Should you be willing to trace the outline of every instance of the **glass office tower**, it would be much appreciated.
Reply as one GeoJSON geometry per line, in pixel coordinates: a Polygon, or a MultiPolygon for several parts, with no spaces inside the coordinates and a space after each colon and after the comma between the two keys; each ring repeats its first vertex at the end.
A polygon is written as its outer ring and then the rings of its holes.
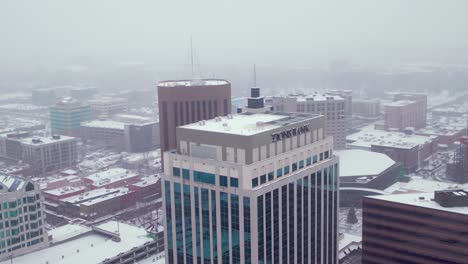
{"type": "Polygon", "coordinates": [[[310,114],[268,113],[247,113],[222,117],[183,126],[177,128],[177,149],[165,153],[163,183],[165,206],[165,240],[166,260],[170,263],[337,263],[338,158],[333,155],[333,138],[323,137],[324,116],[310,114]]]}

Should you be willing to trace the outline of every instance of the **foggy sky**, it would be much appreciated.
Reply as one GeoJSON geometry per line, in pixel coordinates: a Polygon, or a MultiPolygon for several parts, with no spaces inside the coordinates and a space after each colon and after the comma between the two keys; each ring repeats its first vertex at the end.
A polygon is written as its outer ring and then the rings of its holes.
{"type": "Polygon", "coordinates": [[[189,39],[192,34],[196,57],[196,62],[204,64],[276,64],[285,63],[300,66],[328,62],[335,59],[375,62],[396,61],[422,61],[441,60],[462,62],[468,59],[467,51],[468,43],[468,0],[384,0],[312,1],[267,1],[245,0],[230,1],[216,0],[169,1],[151,0],[77,0],[73,1],[53,0],[0,0],[0,67],[33,67],[37,65],[138,62],[181,65],[189,63],[189,39]]]}

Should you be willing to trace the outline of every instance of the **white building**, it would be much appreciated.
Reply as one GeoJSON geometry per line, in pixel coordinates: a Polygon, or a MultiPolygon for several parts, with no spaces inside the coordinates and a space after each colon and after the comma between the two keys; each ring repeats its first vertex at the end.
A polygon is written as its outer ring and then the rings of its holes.
{"type": "Polygon", "coordinates": [[[338,158],[333,155],[333,141],[331,137],[324,137],[324,119],[321,115],[277,113],[244,113],[177,127],[177,149],[164,153],[164,163],[163,188],[166,218],[165,226],[166,234],[165,238],[166,260],[170,263],[190,263],[196,259],[214,263],[337,263],[338,158]]]}
{"type": "Polygon", "coordinates": [[[119,113],[123,113],[128,111],[128,104],[127,100],[123,98],[111,97],[101,97],[94,99],[88,100],[89,105],[90,105],[92,113],[94,117],[105,116],[111,116],[119,113]]]}
{"type": "Polygon", "coordinates": [[[327,136],[333,136],[334,144],[334,149],[344,149],[346,145],[346,130],[348,117],[352,114],[346,112],[348,99],[344,100],[341,96],[324,93],[326,94],[313,93],[315,94],[304,96],[306,95],[291,95],[284,97],[275,97],[268,98],[265,102],[267,106],[272,106],[274,111],[287,112],[294,112],[307,113],[320,114],[325,116],[325,128],[327,136]]]}
{"type": "Polygon", "coordinates": [[[19,255],[48,246],[48,239],[47,234],[44,228],[45,222],[45,216],[43,202],[39,187],[33,183],[19,177],[14,176],[0,175],[0,260],[19,255]]]}

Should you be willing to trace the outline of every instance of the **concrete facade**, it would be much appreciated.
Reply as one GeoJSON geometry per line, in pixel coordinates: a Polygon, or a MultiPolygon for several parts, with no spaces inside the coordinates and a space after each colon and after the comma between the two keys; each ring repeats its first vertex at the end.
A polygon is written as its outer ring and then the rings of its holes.
{"type": "Polygon", "coordinates": [[[419,94],[394,94],[394,101],[385,105],[385,129],[392,129],[403,130],[408,127],[411,127],[416,129],[421,128],[426,126],[427,120],[427,95],[419,94]]]}

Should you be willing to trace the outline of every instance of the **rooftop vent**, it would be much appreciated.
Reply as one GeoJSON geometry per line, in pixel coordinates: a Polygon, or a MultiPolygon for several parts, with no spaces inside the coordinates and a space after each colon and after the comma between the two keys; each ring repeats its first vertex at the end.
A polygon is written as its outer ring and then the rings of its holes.
{"type": "Polygon", "coordinates": [[[468,206],[468,192],[464,190],[460,189],[456,189],[454,190],[436,191],[434,194],[435,201],[440,205],[444,207],[461,207],[468,206]]]}
{"type": "Polygon", "coordinates": [[[58,140],[62,137],[59,135],[54,135],[53,134],[52,139],[57,140],[58,140]]]}

